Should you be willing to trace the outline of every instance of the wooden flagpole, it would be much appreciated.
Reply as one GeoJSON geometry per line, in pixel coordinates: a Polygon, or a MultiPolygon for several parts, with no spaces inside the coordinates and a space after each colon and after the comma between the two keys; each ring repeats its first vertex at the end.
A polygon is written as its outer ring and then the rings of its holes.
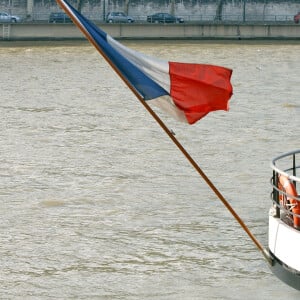
{"type": "Polygon", "coordinates": [[[57,0],[58,3],[65,11],[90,42],[104,58],[107,62],[112,68],[120,77],[128,87],[135,95],[140,102],[144,107],[161,127],[169,137],[179,149],[194,168],[221,201],[224,205],[230,212],[244,230],[248,235],[257,247],[262,253],[264,257],[270,265],[273,265],[273,260],[269,253],[269,251],[265,248],[262,245],[251,232],[249,229],[232,207],[206,175],[195,161],[171,132],[165,124],[159,117],[151,108],[143,98],[137,91],[123,75],[115,66],[95,41],[91,35],[79,21],[63,0],[57,0]]]}
{"type": "Polygon", "coordinates": [[[211,181],[199,166],[182,145],[167,127],[164,123],[145,101],[142,99],[138,98],[147,110],[162,128],[191,164],[198,173],[204,180],[207,184],[213,191],[229,211],[248,235],[257,247],[262,253],[264,257],[270,265],[273,265],[273,260],[269,253],[269,251],[265,248],[262,245],[251,232],[249,229],[233,208],[211,181]]]}

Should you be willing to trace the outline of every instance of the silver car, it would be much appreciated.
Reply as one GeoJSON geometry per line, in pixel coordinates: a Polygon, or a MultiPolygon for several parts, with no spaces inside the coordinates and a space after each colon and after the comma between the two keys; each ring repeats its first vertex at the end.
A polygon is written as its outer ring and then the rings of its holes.
{"type": "Polygon", "coordinates": [[[21,22],[21,18],[17,16],[11,15],[7,13],[4,12],[0,12],[0,23],[14,23],[21,22]]]}
{"type": "Polygon", "coordinates": [[[106,18],[106,22],[109,23],[133,23],[134,21],[135,20],[131,17],[126,15],[125,13],[121,12],[111,12],[107,14],[106,18]]]}

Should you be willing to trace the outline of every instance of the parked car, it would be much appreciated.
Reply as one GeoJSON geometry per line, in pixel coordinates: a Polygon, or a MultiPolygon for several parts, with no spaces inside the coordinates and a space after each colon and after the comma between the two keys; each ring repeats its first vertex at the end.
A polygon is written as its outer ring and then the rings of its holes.
{"type": "Polygon", "coordinates": [[[134,22],[134,18],[131,17],[122,12],[109,12],[106,17],[106,22],[109,23],[132,23],[134,22]]]}
{"type": "Polygon", "coordinates": [[[0,12],[0,23],[14,23],[21,22],[21,18],[17,16],[11,15],[5,12],[0,12]]]}
{"type": "Polygon", "coordinates": [[[52,12],[49,17],[49,23],[72,23],[72,21],[70,17],[65,13],[61,12],[52,12]]]}
{"type": "Polygon", "coordinates": [[[297,25],[300,21],[300,12],[298,12],[294,17],[294,21],[297,25]]]}
{"type": "Polygon", "coordinates": [[[158,13],[151,15],[147,16],[147,22],[154,23],[183,23],[184,21],[185,20],[181,17],[177,17],[172,15],[168,13],[158,13]]]}

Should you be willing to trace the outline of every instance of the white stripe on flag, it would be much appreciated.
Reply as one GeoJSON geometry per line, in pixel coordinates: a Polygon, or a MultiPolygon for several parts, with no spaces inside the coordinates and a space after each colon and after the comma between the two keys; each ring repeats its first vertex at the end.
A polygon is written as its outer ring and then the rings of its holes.
{"type": "Polygon", "coordinates": [[[166,61],[154,58],[153,57],[144,55],[132,49],[126,47],[115,40],[111,36],[107,35],[107,40],[109,44],[123,56],[131,62],[143,72],[163,88],[170,94],[170,82],[169,67],[169,63],[166,61]]]}
{"type": "Polygon", "coordinates": [[[174,103],[171,97],[167,95],[166,96],[162,96],[152,100],[150,100],[146,101],[154,105],[159,108],[163,111],[172,116],[179,121],[186,123],[188,123],[188,122],[184,113],[184,112],[179,109],[174,103]]]}

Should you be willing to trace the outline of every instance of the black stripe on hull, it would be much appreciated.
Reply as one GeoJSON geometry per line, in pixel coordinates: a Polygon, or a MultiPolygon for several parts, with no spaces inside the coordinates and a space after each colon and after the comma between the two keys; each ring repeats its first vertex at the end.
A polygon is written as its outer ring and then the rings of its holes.
{"type": "Polygon", "coordinates": [[[273,263],[270,267],[270,268],[274,275],[278,277],[281,281],[285,282],[288,285],[298,290],[300,290],[300,272],[296,270],[291,268],[286,265],[270,252],[271,255],[273,259],[273,263]]]}

